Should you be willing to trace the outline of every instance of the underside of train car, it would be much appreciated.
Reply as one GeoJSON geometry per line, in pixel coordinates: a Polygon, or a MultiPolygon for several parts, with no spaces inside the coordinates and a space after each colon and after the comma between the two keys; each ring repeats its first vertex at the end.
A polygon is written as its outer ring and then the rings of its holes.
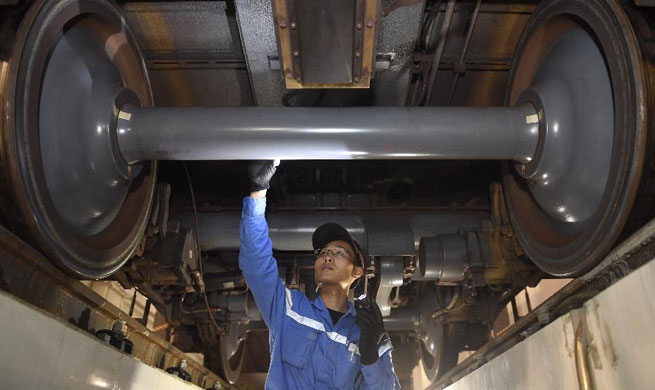
{"type": "Polygon", "coordinates": [[[267,219],[281,278],[288,287],[316,296],[311,234],[321,223],[336,222],[347,228],[366,253],[366,275],[355,293],[375,297],[394,343],[398,375],[406,384],[419,359],[431,382],[455,365],[460,351],[479,349],[494,336],[493,323],[518,292],[547,278],[574,278],[590,270],[621,240],[654,216],[655,56],[655,2],[648,0],[551,0],[537,1],[425,0],[264,0],[117,2],[110,0],[0,0],[0,223],[39,249],[64,272],[84,280],[111,279],[146,296],[168,325],[168,338],[182,351],[203,353],[205,366],[235,384],[243,368],[266,373],[269,359],[266,329],[237,264],[242,199],[248,195],[247,164],[252,160],[282,160],[267,196],[267,219]]]}

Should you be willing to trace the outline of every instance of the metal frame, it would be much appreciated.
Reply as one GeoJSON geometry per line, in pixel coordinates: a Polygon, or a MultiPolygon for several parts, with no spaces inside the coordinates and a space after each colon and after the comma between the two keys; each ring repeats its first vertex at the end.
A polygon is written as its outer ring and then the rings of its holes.
{"type": "Polygon", "coordinates": [[[611,252],[593,269],[584,275],[572,281],[532,311],[522,317],[513,325],[481,348],[459,365],[451,370],[425,390],[442,389],[466,376],[494,358],[500,355],[567,312],[572,308],[580,306],[585,302],[611,286],[632,272],[648,262],[653,261],[652,254],[655,249],[655,219],[651,221],[629,237],[611,252]]]}
{"type": "Polygon", "coordinates": [[[134,343],[133,356],[142,362],[153,367],[164,369],[173,366],[182,359],[188,360],[188,370],[192,377],[192,382],[200,386],[208,386],[215,382],[220,382],[224,389],[234,388],[220,379],[217,375],[188,357],[180,350],[144,326],[138,319],[132,318],[79,281],[65,275],[57,269],[43,256],[12,233],[0,225],[0,262],[2,266],[2,277],[0,281],[0,288],[21,299],[25,300],[57,318],[73,324],[82,331],[93,332],[97,330],[111,328],[113,323],[120,319],[127,322],[129,340],[134,343]]]}

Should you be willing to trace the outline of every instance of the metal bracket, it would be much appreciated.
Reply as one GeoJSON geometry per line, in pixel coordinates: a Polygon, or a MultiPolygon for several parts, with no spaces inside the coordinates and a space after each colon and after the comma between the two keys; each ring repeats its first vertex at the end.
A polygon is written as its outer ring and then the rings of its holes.
{"type": "Polygon", "coordinates": [[[403,282],[404,260],[401,256],[380,257],[380,282],[375,301],[378,305],[383,316],[389,316],[391,311],[391,307],[390,303],[392,290],[396,287],[402,286],[403,282]]]}

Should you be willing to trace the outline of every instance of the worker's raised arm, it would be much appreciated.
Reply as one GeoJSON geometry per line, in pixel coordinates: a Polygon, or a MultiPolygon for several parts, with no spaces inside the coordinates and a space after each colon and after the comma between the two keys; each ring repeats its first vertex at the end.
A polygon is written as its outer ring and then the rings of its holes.
{"type": "Polygon", "coordinates": [[[250,196],[244,198],[240,230],[240,242],[239,265],[252,292],[263,319],[271,332],[275,333],[284,315],[285,305],[285,288],[279,277],[277,263],[272,254],[272,245],[269,235],[268,225],[265,219],[266,200],[265,196],[269,181],[275,172],[275,165],[272,161],[254,163],[249,166],[249,175],[252,183],[250,196]]]}

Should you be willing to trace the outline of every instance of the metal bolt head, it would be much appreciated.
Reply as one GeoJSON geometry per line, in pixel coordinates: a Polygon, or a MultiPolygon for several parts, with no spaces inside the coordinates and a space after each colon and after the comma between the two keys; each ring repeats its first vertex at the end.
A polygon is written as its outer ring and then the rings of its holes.
{"type": "Polygon", "coordinates": [[[294,57],[299,57],[299,51],[294,51],[293,54],[294,57]]]}
{"type": "Polygon", "coordinates": [[[119,320],[113,323],[112,329],[113,331],[118,333],[124,336],[127,332],[127,325],[125,320],[119,320]]]}
{"type": "Polygon", "coordinates": [[[297,76],[296,79],[296,81],[300,83],[302,80],[300,76],[297,76]]]}
{"type": "Polygon", "coordinates": [[[362,27],[362,23],[357,23],[356,26],[357,29],[360,30],[361,30],[363,26],[362,27]]]}
{"type": "Polygon", "coordinates": [[[366,26],[367,28],[371,28],[374,27],[375,23],[373,20],[374,19],[369,19],[367,20],[366,21],[366,26]]]}
{"type": "Polygon", "coordinates": [[[182,359],[178,364],[178,368],[179,368],[186,371],[187,367],[188,367],[187,362],[185,359],[182,359]]]}
{"type": "Polygon", "coordinates": [[[361,53],[358,49],[355,53],[355,56],[359,58],[360,56],[361,58],[361,53]]]}
{"type": "Polygon", "coordinates": [[[358,81],[360,80],[359,77],[354,77],[354,81],[356,82],[360,82],[358,81]]]}
{"type": "Polygon", "coordinates": [[[293,29],[297,28],[296,27],[296,23],[295,22],[291,22],[290,24],[290,28],[293,29]]]}

